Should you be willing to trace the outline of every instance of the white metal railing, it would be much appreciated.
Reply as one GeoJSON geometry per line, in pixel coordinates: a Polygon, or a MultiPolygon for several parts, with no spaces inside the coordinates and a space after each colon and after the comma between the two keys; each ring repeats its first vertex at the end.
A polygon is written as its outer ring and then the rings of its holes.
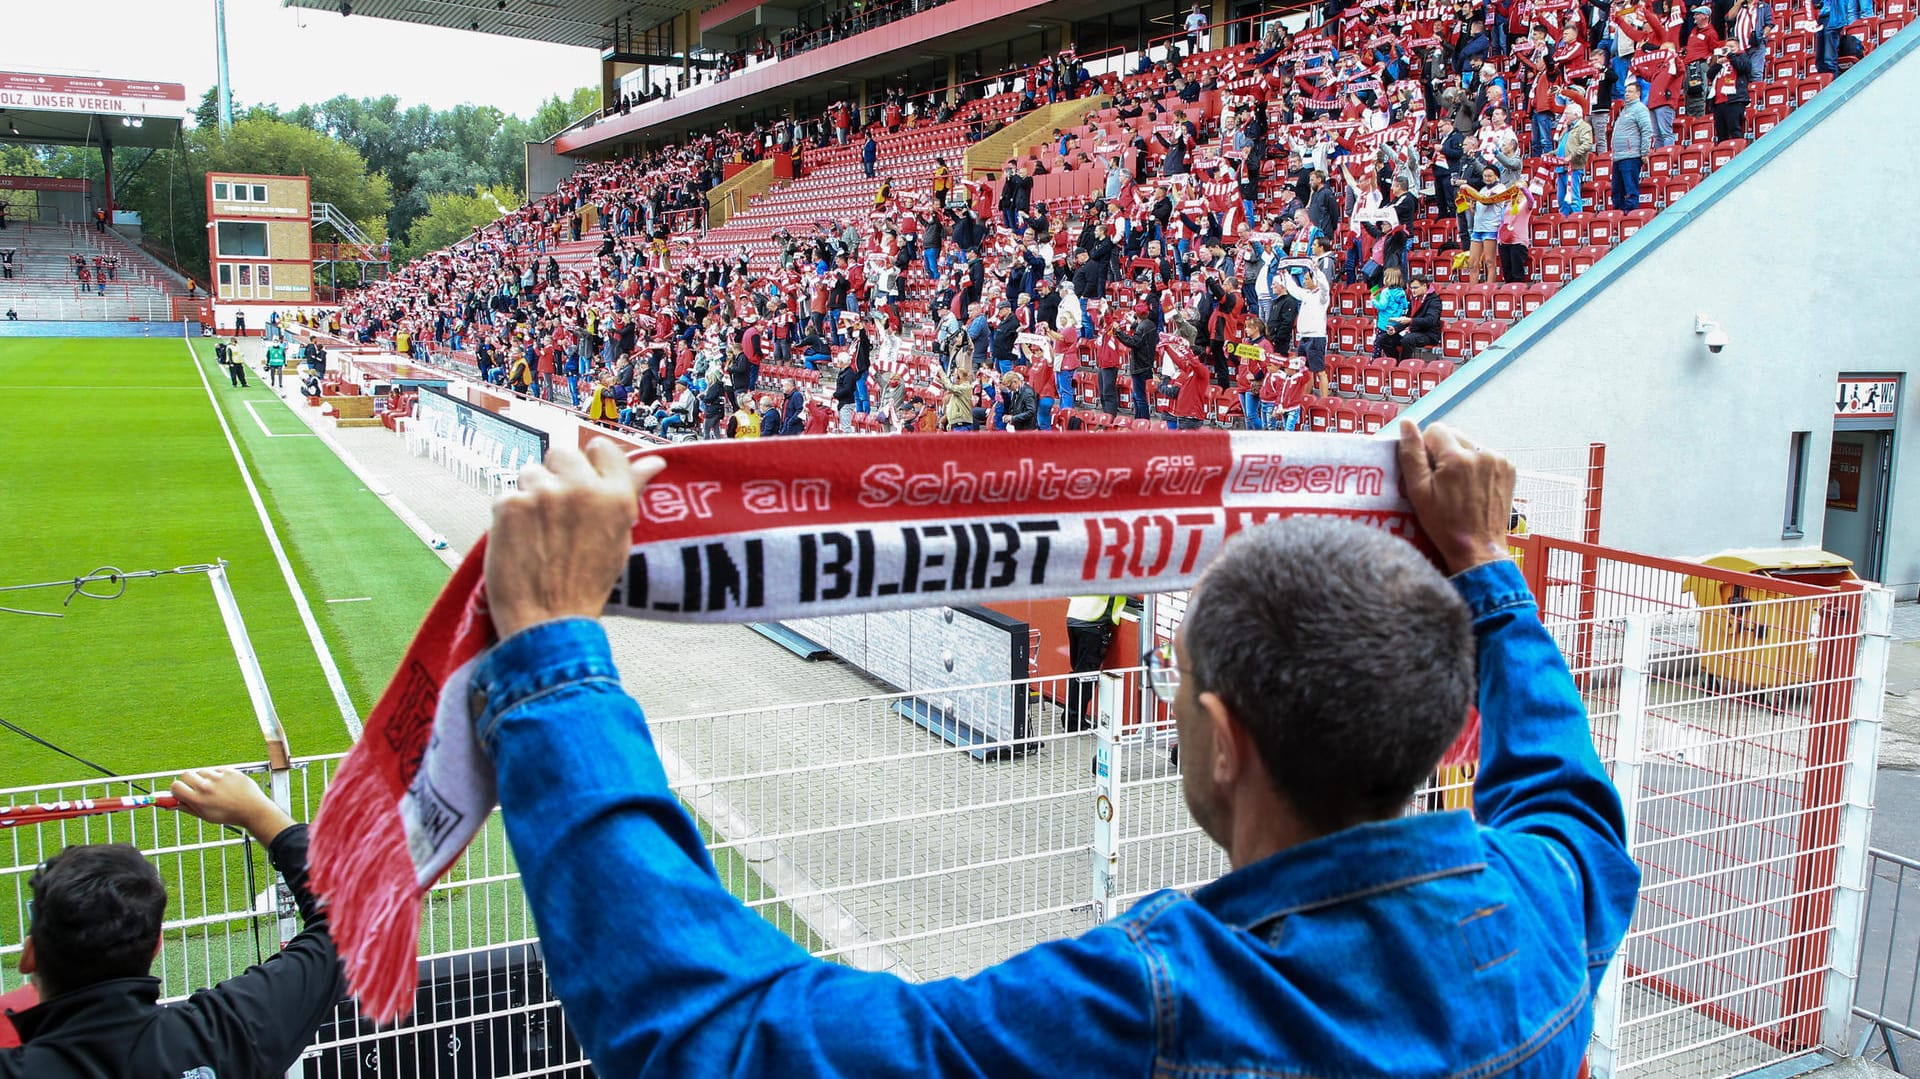
{"type": "MultiPolygon", "coordinates": [[[[726,887],[820,957],[917,980],[969,974],[1041,941],[1083,931],[1160,887],[1195,888],[1228,868],[1185,811],[1170,722],[1131,669],[1098,675],[1100,727],[1090,734],[1065,729],[1072,678],[1046,677],[952,689],[649,719],[671,785],[698,820],[726,887]],[[1004,737],[957,747],[914,717],[987,728],[1011,710],[1022,718],[1004,737]]],[[[1863,775],[1870,775],[1878,711],[1852,704],[1877,699],[1882,668],[1860,660],[1886,626],[1883,591],[1674,612],[1651,603],[1633,615],[1586,621],[1550,615],[1550,625],[1588,699],[1596,744],[1622,790],[1644,883],[1633,927],[1596,1007],[1596,1075],[1726,1075],[1845,1040],[1853,1000],[1865,871],[1863,775]],[[1710,625],[1735,618],[1774,629],[1763,643],[1727,646],[1710,625]],[[1695,627],[1683,640],[1668,632],[1683,619],[1695,627]]],[[[535,927],[497,816],[429,897],[421,929],[422,983],[415,1015],[395,1030],[376,1033],[347,1002],[313,1045],[305,1074],[567,1075],[583,1066],[541,972],[535,927]]],[[[269,950],[284,924],[260,850],[188,817],[150,809],[0,831],[0,961],[18,951],[30,867],[70,842],[132,841],[157,862],[174,896],[156,969],[169,999],[237,973],[269,950]]],[[[171,777],[152,775],[0,792],[0,805],[129,794],[171,777]]],[[[283,797],[295,817],[309,820],[340,757],[294,760],[283,797]]],[[[1438,774],[1409,810],[1468,805],[1471,766],[1438,774]]],[[[0,991],[18,977],[0,962],[0,991]]]]}
{"type": "Polygon", "coordinates": [[[1851,1011],[1860,1019],[1852,1046],[1855,1055],[1879,1060],[1902,1074],[1912,1074],[1920,1064],[1920,860],[1872,849],[1867,884],[1867,907],[1861,937],[1861,973],[1851,1011]]]}
{"type": "Polygon", "coordinates": [[[127,294],[124,286],[110,285],[107,295],[83,294],[77,289],[14,291],[0,287],[0,312],[12,309],[21,321],[170,321],[174,318],[171,298],[161,295],[127,294]]]}

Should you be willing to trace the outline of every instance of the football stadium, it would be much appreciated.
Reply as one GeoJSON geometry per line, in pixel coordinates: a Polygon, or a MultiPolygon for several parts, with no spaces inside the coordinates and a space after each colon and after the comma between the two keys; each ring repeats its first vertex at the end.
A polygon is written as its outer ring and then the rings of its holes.
{"type": "Polygon", "coordinates": [[[32,41],[71,17],[35,13],[0,48],[0,804],[0,1076],[584,1077],[593,1075],[1748,1076],[1920,1074],[1920,421],[1909,400],[1920,225],[1904,186],[1920,151],[1915,0],[1151,0],[496,0],[119,0],[131,38],[96,50],[32,41]]]}

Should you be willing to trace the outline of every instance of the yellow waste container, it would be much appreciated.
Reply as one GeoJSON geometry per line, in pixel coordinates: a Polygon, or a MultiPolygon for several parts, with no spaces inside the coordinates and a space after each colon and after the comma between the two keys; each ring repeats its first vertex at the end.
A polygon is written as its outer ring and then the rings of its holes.
{"type": "MultiPolygon", "coordinates": [[[[1701,610],[1700,641],[1702,672],[1736,688],[1767,688],[1804,683],[1812,679],[1817,655],[1815,616],[1820,600],[1814,597],[1789,598],[1786,594],[1700,576],[1688,576],[1683,586],[1701,610]]],[[[1804,549],[1750,549],[1724,552],[1703,560],[1705,566],[1831,588],[1856,578],[1849,559],[1824,551],[1804,549]]]]}

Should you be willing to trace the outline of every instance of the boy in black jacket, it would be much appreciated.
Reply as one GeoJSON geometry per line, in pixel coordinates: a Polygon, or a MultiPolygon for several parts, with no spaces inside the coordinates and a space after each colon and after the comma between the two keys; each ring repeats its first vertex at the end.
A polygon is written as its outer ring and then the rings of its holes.
{"type": "Polygon", "coordinates": [[[51,1079],[70,1076],[170,1079],[207,1074],[224,1079],[285,1075],[344,992],[339,963],[326,918],[307,885],[307,826],[293,823],[248,777],[232,769],[216,768],[185,772],[172,788],[181,810],[214,824],[238,826],[267,847],[271,863],[286,879],[306,926],[279,954],[237,976],[173,1005],[159,1006],[160,982],[147,973],[159,949],[167,894],[158,872],[135,848],[123,844],[75,845],[52,857],[32,875],[33,918],[18,964],[40,994],[40,1004],[9,1015],[22,1046],[0,1052],[0,1077],[51,1079]]]}

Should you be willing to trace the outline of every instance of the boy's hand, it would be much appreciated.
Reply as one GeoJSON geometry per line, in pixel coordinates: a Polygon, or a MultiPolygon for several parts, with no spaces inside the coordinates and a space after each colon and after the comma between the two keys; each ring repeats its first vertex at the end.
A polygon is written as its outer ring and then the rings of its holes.
{"type": "Polygon", "coordinates": [[[243,828],[264,844],[269,842],[294,821],[273,803],[255,781],[236,769],[217,767],[185,771],[170,787],[180,810],[209,823],[243,828]]]}

